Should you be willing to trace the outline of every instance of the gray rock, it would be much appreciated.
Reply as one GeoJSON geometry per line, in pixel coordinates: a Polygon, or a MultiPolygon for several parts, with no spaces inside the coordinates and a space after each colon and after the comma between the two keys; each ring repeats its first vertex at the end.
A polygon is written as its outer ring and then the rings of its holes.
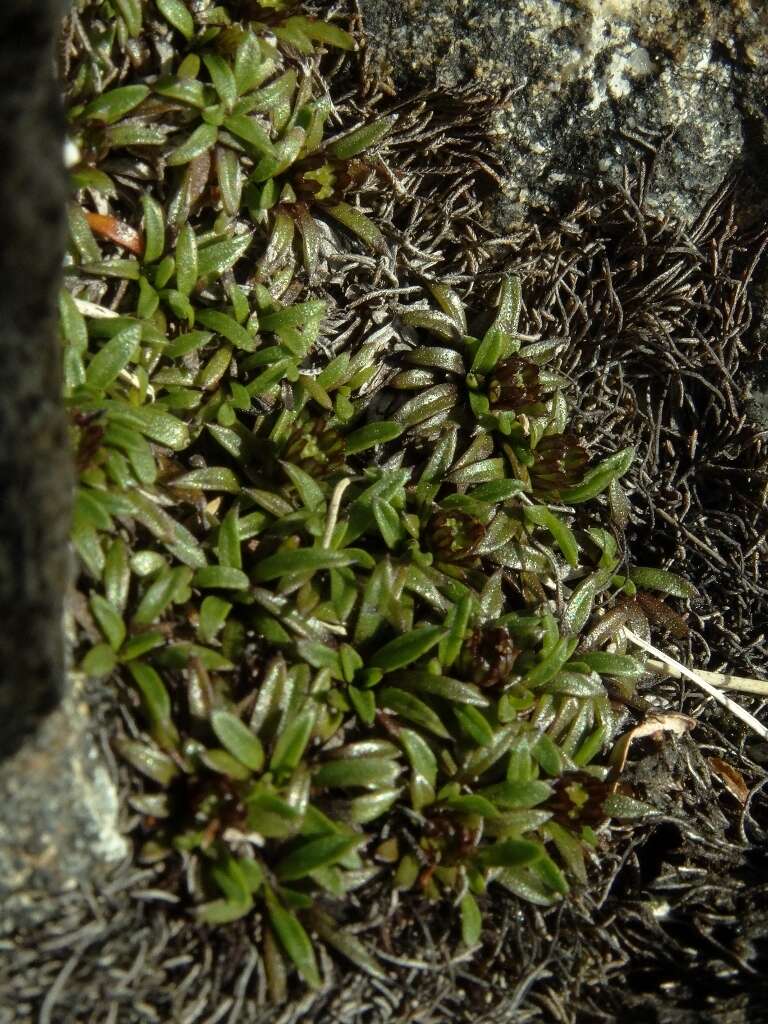
{"type": "Polygon", "coordinates": [[[600,175],[617,177],[625,163],[632,163],[648,143],[664,139],[657,162],[654,195],[660,205],[686,219],[696,212],[726,174],[745,164],[757,165],[768,145],[768,32],[764,21],[748,3],[698,0],[682,5],[673,0],[433,0],[361,0],[372,57],[399,86],[416,81],[445,90],[473,82],[490,92],[511,89],[510,105],[498,117],[500,151],[508,171],[509,191],[506,214],[518,218],[532,207],[553,206],[563,190],[600,175]]]}
{"type": "Polygon", "coordinates": [[[67,419],[61,403],[60,350],[56,324],[56,305],[65,245],[65,207],[67,183],[62,160],[64,120],[54,68],[54,46],[63,4],[60,0],[5,0],[0,6],[0,335],[0,758],[14,749],[39,718],[57,704],[64,682],[64,646],[61,628],[63,600],[68,574],[67,552],[72,486],[67,419]]]}
{"type": "Polygon", "coordinates": [[[128,855],[128,844],[118,827],[118,794],[109,765],[98,745],[89,709],[83,697],[84,679],[77,674],[70,678],[70,690],[61,704],[16,754],[0,763],[0,805],[3,809],[0,831],[0,904],[3,908],[0,935],[27,918],[26,908],[34,905],[34,894],[41,889],[52,894],[77,886],[82,880],[93,880],[99,867],[111,865],[128,855]]]}

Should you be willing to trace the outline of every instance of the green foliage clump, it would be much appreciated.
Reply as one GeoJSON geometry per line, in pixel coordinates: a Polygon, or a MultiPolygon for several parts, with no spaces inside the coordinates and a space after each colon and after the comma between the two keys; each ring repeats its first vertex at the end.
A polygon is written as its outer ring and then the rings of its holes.
{"type": "MultiPolygon", "coordinates": [[[[607,815],[638,809],[613,793],[608,768],[595,763],[617,730],[616,696],[629,695],[644,666],[625,651],[621,626],[649,630],[636,586],[688,596],[679,579],[647,569],[626,571],[620,542],[627,501],[620,482],[633,457],[628,449],[589,466],[587,450],[571,431],[567,380],[554,366],[563,343],[520,336],[521,281],[509,275],[500,283],[498,301],[471,322],[460,295],[439,281],[428,282],[429,302],[390,310],[396,347],[373,336],[337,350],[327,339],[339,295],[318,293],[329,253],[390,254],[386,230],[354,205],[356,183],[368,172],[369,148],[384,145],[397,120],[387,115],[324,139],[333,110],[320,73],[323,50],[355,45],[339,26],[281,11],[281,3],[188,7],[177,0],[98,0],[75,5],[93,44],[69,70],[71,135],[80,152],[61,311],[65,381],[79,481],[72,537],[83,570],[77,612],[82,671],[118,687],[130,726],[114,743],[134,772],[130,803],[139,816],[140,858],[147,863],[183,858],[196,915],[211,925],[262,914],[265,956],[274,980],[286,955],[310,985],[320,982],[310,931],[366,970],[379,971],[370,953],[330,915],[346,895],[386,873],[394,887],[460,903],[463,941],[474,946],[482,934],[478,900],[492,883],[546,906],[586,879],[586,858],[607,815]]],[[[479,289],[468,296],[470,311],[489,297],[479,289]]]]}

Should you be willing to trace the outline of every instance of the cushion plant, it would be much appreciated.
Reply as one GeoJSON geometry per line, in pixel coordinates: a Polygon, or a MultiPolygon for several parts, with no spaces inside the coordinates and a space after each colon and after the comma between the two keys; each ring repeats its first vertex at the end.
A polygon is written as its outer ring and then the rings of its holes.
{"type": "Polygon", "coordinates": [[[341,123],[323,75],[329,54],[356,46],[344,29],[271,3],[188,6],[176,0],[79,0],[75,14],[100,43],[68,70],[70,134],[78,153],[70,212],[71,242],[61,303],[65,395],[80,478],[72,537],[79,560],[76,651],[83,672],[115,690],[124,712],[114,743],[128,767],[139,859],[168,865],[167,885],[182,888],[197,917],[214,926],[255,915],[273,979],[285,956],[310,985],[320,981],[311,933],[368,971],[380,970],[370,951],[340,925],[346,895],[385,873],[394,888],[460,907],[461,939],[471,947],[480,938],[482,896],[491,885],[546,906],[583,881],[607,817],[641,810],[617,789],[605,756],[644,664],[626,652],[621,627],[650,633],[637,587],[690,597],[690,587],[669,574],[633,566],[622,543],[628,505],[621,481],[633,459],[629,448],[595,461],[571,425],[568,379],[557,367],[567,339],[525,336],[519,328],[526,283],[514,276],[453,282],[411,272],[396,250],[398,187],[364,211],[399,125],[396,112],[341,123]],[[398,284],[374,331],[348,317],[333,264],[370,261],[372,292],[382,268],[398,284]]]}

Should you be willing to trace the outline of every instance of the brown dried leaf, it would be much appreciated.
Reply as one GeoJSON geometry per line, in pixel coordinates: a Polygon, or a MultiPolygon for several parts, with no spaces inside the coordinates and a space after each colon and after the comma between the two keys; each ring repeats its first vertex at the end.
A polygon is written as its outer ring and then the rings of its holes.
{"type": "Polygon", "coordinates": [[[717,776],[727,789],[742,806],[747,802],[749,790],[741,773],[722,759],[710,756],[707,760],[711,770],[717,776]]]}
{"type": "Polygon", "coordinates": [[[632,742],[637,739],[650,736],[658,736],[662,733],[669,732],[678,736],[682,736],[697,725],[697,720],[686,715],[672,712],[665,714],[650,714],[646,720],[623,735],[615,744],[610,758],[616,774],[621,773],[626,765],[629,748],[632,742]]]}
{"type": "Polygon", "coordinates": [[[143,241],[140,235],[134,228],[112,216],[86,211],[85,216],[90,227],[96,234],[117,244],[136,255],[141,255],[143,248],[143,241]]]}

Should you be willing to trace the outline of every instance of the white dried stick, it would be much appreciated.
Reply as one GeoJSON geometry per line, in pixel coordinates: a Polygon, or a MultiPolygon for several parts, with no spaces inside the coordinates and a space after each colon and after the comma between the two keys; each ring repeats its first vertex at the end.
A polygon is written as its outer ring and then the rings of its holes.
{"type": "Polygon", "coordinates": [[[768,741],[768,729],[749,712],[739,704],[727,696],[710,682],[704,679],[701,674],[690,669],[653,645],[643,639],[624,626],[623,632],[626,638],[665,664],[676,670],[706,692],[764,739],[768,741]]]}

